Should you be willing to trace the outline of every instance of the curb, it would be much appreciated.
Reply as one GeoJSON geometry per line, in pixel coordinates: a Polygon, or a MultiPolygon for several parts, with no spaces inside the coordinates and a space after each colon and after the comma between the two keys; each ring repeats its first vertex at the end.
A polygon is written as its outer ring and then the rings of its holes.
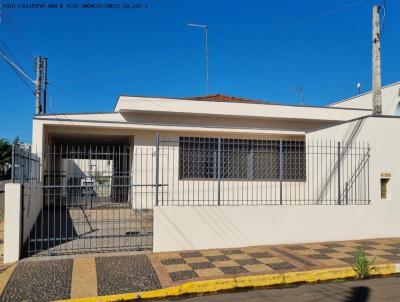
{"type": "MultiPolygon", "coordinates": [[[[338,279],[343,279],[355,277],[356,273],[352,267],[344,267],[340,268],[335,268],[296,272],[290,272],[278,274],[271,274],[247,276],[240,277],[188,282],[178,286],[154,290],[135,293],[131,293],[103,296],[84,298],[61,300],[54,302],[105,302],[128,301],[144,299],[156,299],[170,297],[174,297],[191,294],[201,294],[241,288],[253,288],[302,283],[312,283],[320,281],[326,281],[338,279]]],[[[371,276],[388,275],[395,274],[400,272],[400,263],[396,264],[390,264],[374,265],[370,273],[371,276]]]]}

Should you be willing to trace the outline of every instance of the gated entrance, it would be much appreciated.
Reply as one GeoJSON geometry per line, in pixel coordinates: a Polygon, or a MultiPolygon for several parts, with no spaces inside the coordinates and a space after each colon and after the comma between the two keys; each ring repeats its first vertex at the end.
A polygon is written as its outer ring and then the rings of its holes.
{"type": "MultiPolygon", "coordinates": [[[[144,204],[142,196],[139,192],[146,194],[141,188],[142,184],[135,184],[133,139],[125,137],[107,137],[94,139],[87,137],[52,137],[48,146],[42,154],[43,188],[43,200],[39,214],[25,245],[27,256],[39,254],[54,255],[62,254],[151,249],[153,222],[152,204],[144,204]]],[[[143,159],[153,161],[154,154],[142,154],[143,159]]]]}
{"type": "Polygon", "coordinates": [[[296,205],[366,205],[370,204],[369,185],[369,167],[370,145],[351,141],[343,144],[339,142],[272,139],[259,140],[253,139],[235,139],[215,137],[200,137],[172,136],[161,139],[157,133],[155,144],[139,140],[135,149],[130,137],[52,136],[46,142],[47,149],[37,159],[41,159],[42,169],[30,169],[32,160],[31,153],[20,157],[21,163],[14,162],[14,174],[23,183],[24,199],[24,219],[29,220],[26,230],[31,230],[25,242],[26,255],[46,254],[54,255],[61,254],[152,249],[153,242],[153,206],[223,206],[296,205]],[[40,179],[43,198],[31,198],[32,191],[25,180],[40,179]],[[38,170],[42,170],[42,178],[35,175],[38,170]]]}

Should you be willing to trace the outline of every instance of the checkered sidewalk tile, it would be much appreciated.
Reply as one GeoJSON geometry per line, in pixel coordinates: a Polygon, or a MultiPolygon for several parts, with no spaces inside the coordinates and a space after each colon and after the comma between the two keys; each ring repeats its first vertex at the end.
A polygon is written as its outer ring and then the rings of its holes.
{"type": "Polygon", "coordinates": [[[179,283],[196,279],[196,280],[256,274],[261,274],[324,268],[350,266],[354,264],[356,251],[361,248],[370,260],[374,259],[375,264],[394,262],[400,262],[400,238],[393,239],[383,239],[304,244],[273,246],[262,246],[228,249],[220,249],[191,251],[167,253],[158,253],[154,258],[157,263],[156,267],[165,270],[168,284],[179,283]]]}
{"type": "Polygon", "coordinates": [[[295,263],[288,261],[286,257],[280,257],[267,251],[262,248],[244,248],[242,249],[206,250],[201,251],[174,253],[162,253],[158,254],[158,258],[161,264],[166,270],[172,282],[184,281],[199,278],[243,275],[252,273],[254,274],[278,272],[280,271],[297,269],[298,267],[295,263]]]}

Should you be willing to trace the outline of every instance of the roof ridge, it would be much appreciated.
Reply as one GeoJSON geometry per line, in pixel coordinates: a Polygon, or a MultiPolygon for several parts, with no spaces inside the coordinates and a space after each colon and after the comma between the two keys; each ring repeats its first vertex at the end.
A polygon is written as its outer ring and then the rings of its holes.
{"type": "Polygon", "coordinates": [[[262,103],[267,104],[272,102],[270,102],[241,97],[237,97],[216,93],[216,94],[212,94],[201,96],[195,96],[189,97],[186,99],[195,100],[207,101],[224,102],[228,102],[247,103],[253,103],[258,104],[262,103]]]}

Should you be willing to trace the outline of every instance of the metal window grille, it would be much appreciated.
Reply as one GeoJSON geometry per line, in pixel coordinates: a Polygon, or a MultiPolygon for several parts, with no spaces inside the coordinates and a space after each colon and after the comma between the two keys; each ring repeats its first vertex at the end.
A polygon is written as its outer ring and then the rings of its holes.
{"type": "Polygon", "coordinates": [[[282,150],[280,150],[280,140],[257,140],[235,139],[221,139],[218,145],[218,138],[186,137],[179,137],[179,160],[180,164],[179,171],[180,179],[218,179],[218,167],[220,170],[220,179],[227,179],[280,180],[279,166],[280,168],[280,153],[282,153],[283,174],[282,176],[285,181],[296,180],[305,180],[306,176],[306,166],[305,145],[305,141],[282,141],[282,150]]]}
{"type": "Polygon", "coordinates": [[[322,140],[313,140],[269,139],[264,140],[199,137],[171,137],[165,136],[158,140],[157,164],[159,168],[156,181],[157,186],[156,205],[319,205],[370,204],[369,187],[369,170],[370,148],[368,144],[355,141],[351,139],[345,142],[322,140]]]}

